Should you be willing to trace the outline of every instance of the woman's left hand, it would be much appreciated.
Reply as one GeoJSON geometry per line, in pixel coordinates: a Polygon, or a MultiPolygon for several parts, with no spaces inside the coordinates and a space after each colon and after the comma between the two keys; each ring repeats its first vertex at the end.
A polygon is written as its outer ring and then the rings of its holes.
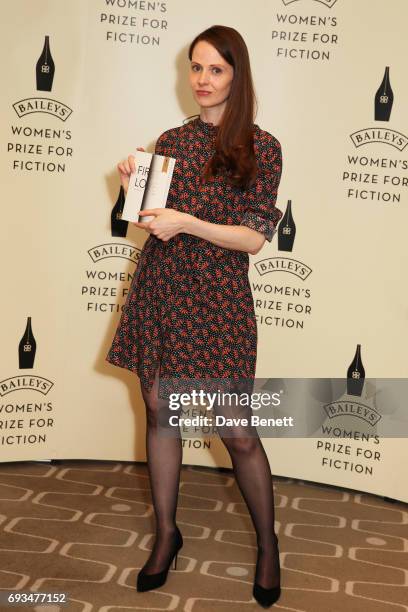
{"type": "Polygon", "coordinates": [[[192,217],[187,213],[185,213],[168,208],[156,208],[142,211],[138,214],[141,216],[154,216],[153,220],[147,223],[137,222],[133,222],[134,225],[144,229],[158,238],[166,242],[171,238],[183,231],[185,221],[187,217],[192,217]]]}

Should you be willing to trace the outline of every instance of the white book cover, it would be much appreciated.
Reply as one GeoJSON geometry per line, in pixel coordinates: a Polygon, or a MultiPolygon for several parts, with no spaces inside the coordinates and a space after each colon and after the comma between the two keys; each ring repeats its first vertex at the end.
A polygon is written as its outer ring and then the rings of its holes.
{"type": "Polygon", "coordinates": [[[160,155],[137,151],[135,158],[135,172],[131,174],[127,193],[122,215],[122,220],[133,221],[148,222],[154,219],[154,216],[145,216],[139,217],[139,211],[155,208],[165,208],[172,177],[176,160],[173,158],[160,155]]]}

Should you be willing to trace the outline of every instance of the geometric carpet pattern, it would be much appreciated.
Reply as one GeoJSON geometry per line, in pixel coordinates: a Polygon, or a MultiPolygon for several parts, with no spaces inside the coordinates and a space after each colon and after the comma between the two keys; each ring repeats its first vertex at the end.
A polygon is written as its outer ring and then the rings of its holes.
{"type": "MultiPolygon", "coordinates": [[[[189,466],[182,466],[177,521],[183,535],[184,545],[178,556],[177,570],[170,570],[166,584],[156,591],[137,593],[135,586],[137,573],[145,562],[152,547],[154,522],[146,464],[130,462],[66,460],[51,463],[30,461],[0,464],[0,590],[67,593],[69,601],[63,605],[27,605],[13,609],[55,612],[129,612],[134,611],[231,612],[257,611],[261,609],[251,595],[256,557],[256,544],[252,523],[231,470],[189,466]]],[[[383,500],[377,496],[320,484],[274,476],[276,523],[280,549],[282,596],[271,609],[298,612],[408,612],[408,504],[383,500]]],[[[2,606],[2,610],[11,612],[12,607],[2,606]]]]}

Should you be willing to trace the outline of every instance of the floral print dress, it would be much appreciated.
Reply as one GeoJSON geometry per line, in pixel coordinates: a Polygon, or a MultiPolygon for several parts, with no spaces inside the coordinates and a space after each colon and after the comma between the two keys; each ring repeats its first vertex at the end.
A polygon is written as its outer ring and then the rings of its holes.
{"type": "MultiPolygon", "coordinates": [[[[114,338],[106,358],[108,362],[136,373],[145,389],[150,390],[158,367],[160,378],[160,397],[167,397],[169,392],[187,390],[183,382],[192,378],[202,389],[207,381],[254,379],[257,351],[257,326],[251,289],[248,276],[249,256],[247,252],[219,247],[207,240],[181,232],[165,243],[151,233],[143,247],[114,338]]],[[[242,190],[227,183],[225,176],[219,175],[204,183],[200,180],[203,166],[213,153],[217,127],[198,117],[183,125],[164,132],[157,141],[155,153],[177,158],[166,206],[195,216],[210,223],[230,225],[244,225],[262,233],[270,242],[283,213],[275,206],[282,169],[281,145],[276,138],[254,124],[254,145],[258,166],[257,181],[250,189],[242,190]]]]}

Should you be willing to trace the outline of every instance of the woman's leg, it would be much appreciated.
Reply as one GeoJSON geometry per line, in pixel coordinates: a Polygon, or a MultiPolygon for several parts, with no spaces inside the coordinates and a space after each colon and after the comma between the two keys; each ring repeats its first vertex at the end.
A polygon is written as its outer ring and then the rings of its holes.
{"type": "MultiPolygon", "coordinates": [[[[263,446],[254,427],[225,427],[219,428],[221,438],[230,455],[236,480],[247,506],[257,535],[258,553],[255,581],[263,587],[268,589],[277,586],[280,581],[280,575],[279,554],[275,538],[274,521],[274,500],[272,476],[268,460],[263,446]]],[[[220,413],[226,416],[237,416],[237,412],[233,410],[222,408],[220,413]]],[[[247,408],[238,412],[240,418],[250,418],[250,412],[247,408]]]]}
{"type": "Polygon", "coordinates": [[[181,436],[176,434],[173,427],[170,433],[168,421],[170,414],[167,401],[158,397],[158,385],[159,379],[157,370],[152,388],[149,392],[141,385],[141,389],[146,408],[146,443],[147,463],[156,522],[156,538],[152,552],[144,568],[144,572],[148,574],[160,572],[166,567],[174,545],[174,536],[176,529],[176,515],[182,454],[181,436]]]}

